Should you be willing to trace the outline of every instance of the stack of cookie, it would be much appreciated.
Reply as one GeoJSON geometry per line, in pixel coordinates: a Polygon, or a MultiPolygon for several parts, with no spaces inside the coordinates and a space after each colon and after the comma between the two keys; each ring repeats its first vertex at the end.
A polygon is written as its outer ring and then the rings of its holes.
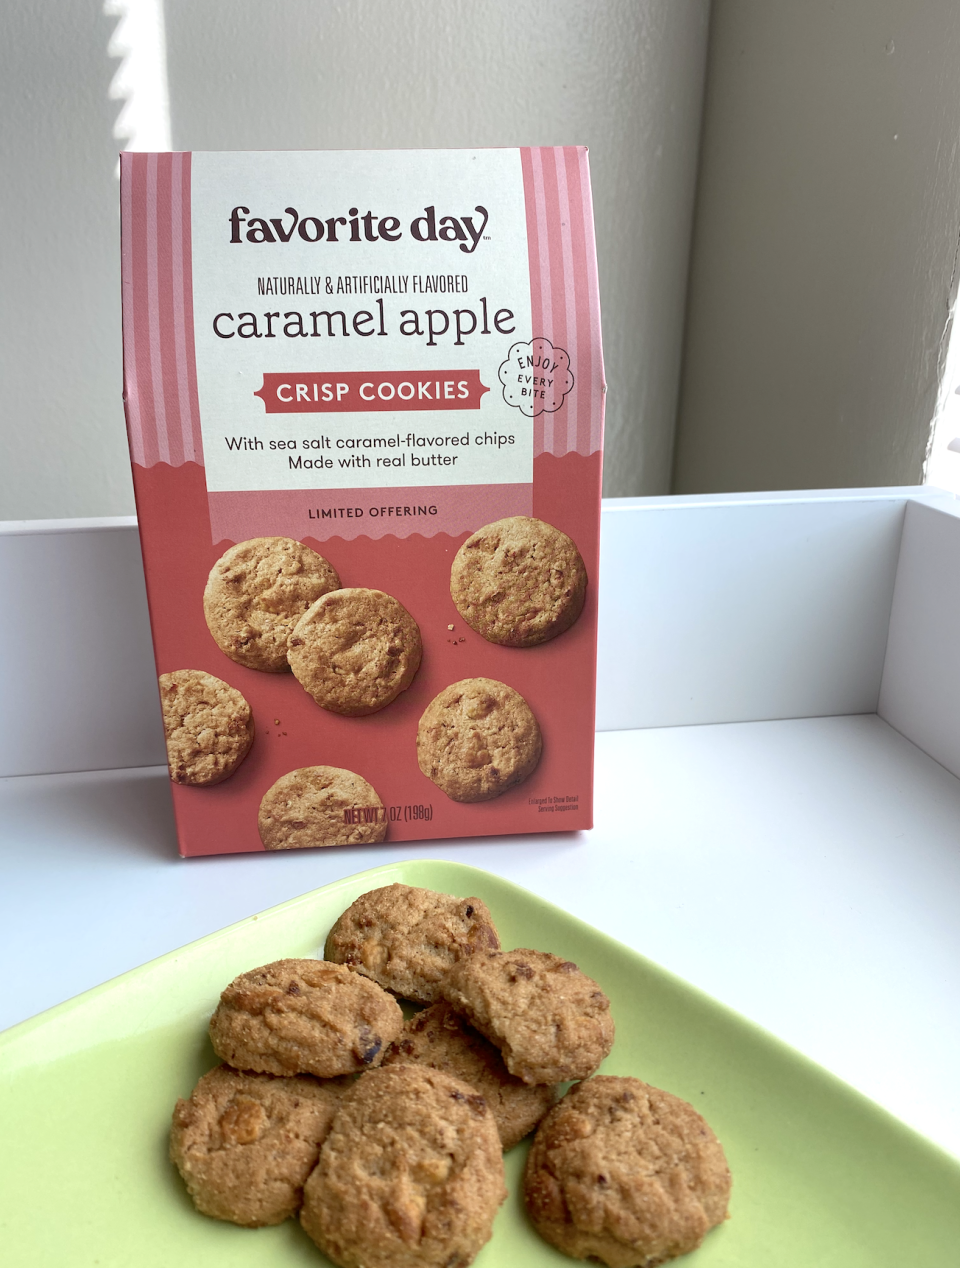
{"type": "Polygon", "coordinates": [[[478,898],[461,899],[427,890],[396,884],[364,894],[334,923],[325,945],[326,959],[349,966],[402,998],[428,1007],[411,1017],[386,1056],[384,1064],[423,1064],[464,1080],[483,1095],[493,1115],[505,1151],[532,1131],[554,1102],[558,1082],[592,1073],[612,1046],[613,1026],[605,996],[575,967],[550,981],[550,972],[539,974],[538,952],[503,953],[489,910],[478,898]],[[536,1064],[530,1053],[543,1047],[536,1036],[545,1029],[557,1036],[552,1062],[536,1064]],[[599,996],[577,1016],[573,996],[595,993],[599,996]],[[561,1019],[567,1023],[566,1035],[560,1031],[561,1019]]]}
{"type": "Polygon", "coordinates": [[[240,975],[225,988],[210,1024],[211,1043],[224,1064],[202,1077],[188,1101],[179,1101],[174,1112],[170,1151],[200,1212],[250,1227],[282,1222],[300,1208],[304,1183],[317,1162],[320,1146],[357,1072],[381,1063],[385,1048],[399,1035],[404,1019],[397,1001],[375,984],[344,967],[308,959],[281,960],[240,975]]]}
{"type": "Polygon", "coordinates": [[[594,1257],[617,1268],[658,1263],[693,1249],[725,1215],[731,1181],[721,1147],[701,1117],[681,1100],[632,1078],[591,1077],[614,1043],[608,1000],[598,985],[569,960],[534,949],[503,951],[490,913],[482,901],[397,884],[363,894],[335,921],[320,961],[286,959],[242,975],[226,988],[209,1027],[214,1049],[226,1064],[206,1075],[175,1112],[170,1152],[201,1212],[249,1226],[280,1222],[299,1208],[301,1223],[314,1242],[341,1268],[436,1268],[469,1264],[491,1235],[493,1218],[506,1193],[502,1154],[541,1124],[528,1159],[524,1194],[533,1225],[553,1245],[576,1258],[594,1257]],[[405,1022],[395,996],[425,1006],[405,1022]],[[559,1083],[583,1079],[555,1105],[559,1083]]]}
{"type": "MultiPolygon", "coordinates": [[[[394,886],[349,909],[330,938],[344,954],[321,960],[281,960],[240,975],[225,988],[210,1024],[211,1043],[224,1064],[206,1075],[174,1112],[170,1151],[200,1212],[250,1227],[278,1223],[300,1210],[304,1229],[335,1263],[347,1266],[469,1264],[490,1236],[494,1215],[506,1195],[499,1121],[474,1083],[432,1063],[398,1058],[404,1023],[398,1000],[370,973],[348,964],[355,942],[364,963],[382,968],[395,993],[421,1000],[436,998],[436,986],[454,962],[500,943],[483,902],[394,886]]],[[[537,1123],[554,1098],[536,1092],[532,1110],[504,1103],[502,1116],[517,1140],[537,1123]]],[[[477,1071],[492,1057],[492,1051],[474,1056],[477,1071]]],[[[469,1067],[471,1048],[466,1038],[463,1045],[469,1067]]]]}

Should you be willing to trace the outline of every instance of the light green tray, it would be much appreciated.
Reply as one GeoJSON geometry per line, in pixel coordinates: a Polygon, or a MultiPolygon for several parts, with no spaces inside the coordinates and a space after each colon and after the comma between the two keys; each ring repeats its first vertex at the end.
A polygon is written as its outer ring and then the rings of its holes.
{"type": "MultiPolygon", "coordinates": [[[[708,1119],[725,1147],[734,1178],[732,1218],[682,1263],[698,1268],[942,1268],[960,1262],[960,1165],[851,1089],[771,1037],[613,940],[499,877],[458,863],[415,861],[380,867],[317,890],[169,954],[0,1035],[0,1262],[7,1268],[280,1268],[327,1265],[294,1220],[276,1228],[248,1231],[197,1215],[165,1153],[172,1104],[216,1061],[206,1039],[206,1023],[223,986],[241,971],[278,958],[320,955],[329,924],[360,892],[397,881],[484,899],[493,913],[505,947],[534,946],[572,958],[608,992],[617,1026],[616,1044],[602,1071],[639,1077],[688,1099],[708,1119]]],[[[526,1222],[518,1192],[526,1146],[507,1155],[509,1198],[497,1217],[494,1238],[475,1261],[482,1268],[525,1268],[572,1263],[541,1241],[526,1222]]]]}

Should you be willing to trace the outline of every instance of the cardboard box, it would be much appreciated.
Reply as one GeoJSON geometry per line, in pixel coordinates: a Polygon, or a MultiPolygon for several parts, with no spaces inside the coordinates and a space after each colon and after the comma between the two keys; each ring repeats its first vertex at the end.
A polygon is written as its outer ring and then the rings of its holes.
{"type": "MultiPolygon", "coordinates": [[[[285,826],[268,838],[294,846],[380,839],[370,822],[394,841],[591,827],[603,381],[597,281],[586,151],[574,148],[471,151],[122,155],[122,198],[125,403],[156,660],[174,714],[185,690],[179,670],[210,675],[240,692],[252,711],[256,735],[247,757],[221,782],[200,784],[200,761],[174,764],[174,795],[181,851],[185,855],[262,850],[258,820],[264,795],[292,771],[321,767],[354,772],[377,796],[324,802],[325,827],[292,830],[305,814],[300,790],[284,784],[271,795],[285,826]],[[265,614],[299,628],[295,675],[255,654],[265,614]],[[489,531],[483,549],[499,545],[493,570],[450,588],[457,552],[479,529],[508,519],[513,526],[489,531]],[[330,563],[342,588],[336,600],[306,586],[300,568],[313,566],[313,551],[330,563]],[[421,660],[392,604],[354,594],[362,589],[397,600],[420,628],[421,660]],[[253,602],[242,618],[217,608],[216,584],[253,602]],[[578,549],[587,578],[581,615],[576,564],[561,560],[567,537],[578,549]],[[523,698],[539,725],[542,751],[511,693],[475,681],[502,683],[523,698]],[[455,683],[475,684],[432,712],[432,729],[420,721],[431,702],[455,683]],[[276,552],[286,552],[274,587],[262,578],[276,552]],[[518,734],[498,747],[501,712],[518,734]],[[551,592],[546,607],[539,602],[538,576],[551,592]]],[[[194,735],[198,755],[222,743],[215,726],[194,735]]]]}

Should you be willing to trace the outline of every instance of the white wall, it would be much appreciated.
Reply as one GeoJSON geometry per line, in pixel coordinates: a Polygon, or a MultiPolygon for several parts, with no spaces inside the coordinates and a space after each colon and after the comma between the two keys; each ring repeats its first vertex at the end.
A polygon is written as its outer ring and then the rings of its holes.
{"type": "Polygon", "coordinates": [[[4,0],[0,10],[0,127],[2,131],[0,198],[0,519],[33,518],[125,513],[132,509],[133,498],[122,411],[118,192],[114,175],[118,150],[111,131],[118,107],[107,95],[115,65],[105,55],[113,22],[101,16],[102,0],[4,0]]]}
{"type": "MultiPolygon", "coordinates": [[[[612,494],[663,492],[669,481],[698,139],[709,0],[344,0],[337,4],[310,0],[168,0],[165,6],[173,145],[177,148],[398,147],[577,143],[591,146],[609,394],[607,491],[612,494]]],[[[5,460],[0,465],[0,519],[126,514],[132,507],[120,397],[120,349],[114,122],[118,106],[106,99],[114,67],[105,54],[113,22],[100,16],[102,0],[6,0],[0,12],[0,110],[10,135],[0,193],[5,252],[13,245],[1,299],[3,348],[9,366],[0,377],[0,420],[5,460]]]]}
{"type": "Polygon", "coordinates": [[[948,314],[956,296],[960,203],[960,10],[955,0],[719,0],[713,10],[674,488],[680,492],[909,484],[919,482],[942,370],[948,314]]]}

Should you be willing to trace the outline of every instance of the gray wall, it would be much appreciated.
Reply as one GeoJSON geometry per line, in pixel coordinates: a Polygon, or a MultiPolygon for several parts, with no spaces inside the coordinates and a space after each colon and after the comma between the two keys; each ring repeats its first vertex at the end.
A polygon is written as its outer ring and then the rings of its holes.
{"type": "Polygon", "coordinates": [[[297,0],[267,7],[258,0],[166,0],[173,146],[178,149],[446,147],[576,143],[589,145],[597,230],[605,357],[608,383],[605,492],[610,495],[665,492],[669,489],[709,7],[708,0],[445,0],[348,0],[336,5],[297,0]]]}
{"type": "MultiPolygon", "coordinates": [[[[606,492],[613,495],[663,492],[669,488],[686,296],[687,318],[673,488],[681,492],[898,484],[919,480],[940,378],[960,236],[960,9],[950,0],[714,0],[691,274],[686,291],[709,0],[291,0],[166,0],[174,144],[180,147],[413,146],[577,142],[591,145],[609,391],[606,492]]],[[[0,8],[0,115],[4,160],[0,197],[3,286],[0,295],[0,519],[119,514],[133,510],[120,395],[119,263],[113,125],[119,106],[106,96],[116,65],[105,53],[114,20],[102,17],[102,0],[7,0],[0,8]]]]}
{"type": "MultiPolygon", "coordinates": [[[[166,0],[173,145],[178,148],[419,147],[577,143],[591,146],[609,391],[607,489],[612,494],[664,492],[669,485],[710,0],[324,0],[166,0]]],[[[6,0],[0,8],[0,115],[7,134],[0,194],[5,280],[0,299],[5,366],[0,378],[0,519],[129,514],[132,502],[120,392],[119,256],[112,128],[119,106],[106,95],[116,65],[105,56],[113,21],[101,17],[102,0],[6,0]]]]}
{"type": "Polygon", "coordinates": [[[118,153],[112,130],[119,104],[107,98],[115,64],[105,54],[114,21],[102,16],[102,0],[4,0],[0,12],[0,124],[3,154],[0,184],[0,454],[0,519],[69,517],[131,513],[133,497],[122,410],[118,188],[114,175],[118,153]]]}
{"type": "Polygon", "coordinates": [[[677,493],[918,483],[935,408],[949,312],[955,298],[960,209],[960,6],[953,0],[716,0],[713,10],[674,482],[677,493]]]}

